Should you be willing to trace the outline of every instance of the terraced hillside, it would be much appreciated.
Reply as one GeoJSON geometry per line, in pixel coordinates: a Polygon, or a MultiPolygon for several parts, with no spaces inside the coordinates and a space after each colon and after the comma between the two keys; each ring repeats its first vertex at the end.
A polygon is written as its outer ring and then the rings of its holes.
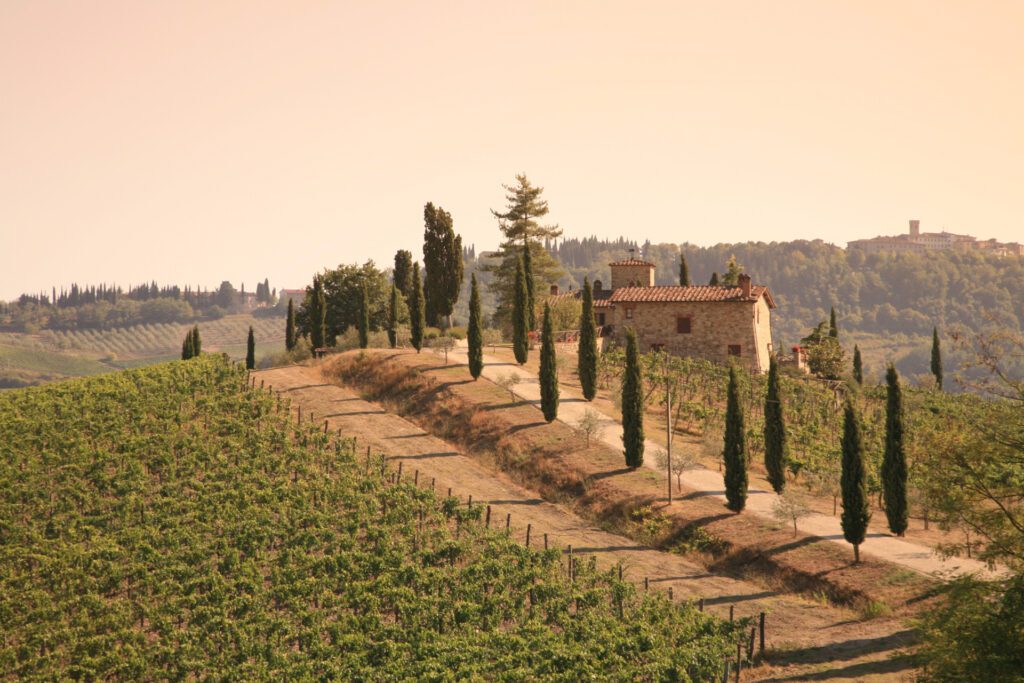
{"type": "Polygon", "coordinates": [[[0,394],[0,443],[6,444],[0,471],[0,671],[17,680],[133,680],[146,679],[307,680],[592,679],[711,680],[747,624],[732,624],[698,612],[691,604],[673,605],[654,592],[637,596],[630,584],[583,561],[568,578],[560,550],[530,550],[482,524],[480,506],[466,506],[394,477],[380,459],[357,460],[350,442],[290,419],[287,403],[261,391],[245,390],[245,374],[218,355],[0,394]]]}

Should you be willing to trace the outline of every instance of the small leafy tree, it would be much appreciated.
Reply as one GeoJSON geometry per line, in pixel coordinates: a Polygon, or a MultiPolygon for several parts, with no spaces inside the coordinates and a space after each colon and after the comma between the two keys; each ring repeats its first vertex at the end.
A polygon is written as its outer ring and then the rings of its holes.
{"type": "Polygon", "coordinates": [[[448,355],[455,345],[455,340],[451,337],[447,335],[442,335],[430,340],[429,345],[432,350],[443,353],[445,365],[448,365],[448,355]]]}
{"type": "Polygon", "coordinates": [[[471,288],[469,306],[469,323],[467,332],[468,354],[468,364],[470,373],[474,380],[478,379],[482,372],[483,366],[483,338],[481,305],[476,276],[474,272],[471,277],[471,288]]]}
{"type": "Polygon", "coordinates": [[[516,397],[514,391],[515,387],[520,383],[520,378],[518,374],[514,372],[510,372],[499,376],[495,383],[503,389],[509,392],[511,401],[515,401],[516,397]]]}
{"type": "Polygon", "coordinates": [[[626,466],[634,469],[642,466],[644,449],[643,413],[644,407],[644,392],[642,374],[638,353],[635,330],[627,327],[626,334],[625,367],[622,385],[622,412],[624,453],[626,466]]]}
{"type": "Polygon", "coordinates": [[[862,431],[859,418],[853,401],[848,399],[845,406],[843,428],[841,485],[842,505],[841,526],[846,540],[853,545],[855,564],[860,562],[859,547],[865,538],[870,515],[867,487],[866,471],[864,460],[862,431]]]}
{"type": "Polygon", "coordinates": [[[577,433],[584,436],[586,448],[590,447],[592,438],[597,438],[603,430],[601,423],[601,417],[595,410],[588,408],[580,418],[574,423],[574,427],[577,433]]]}
{"type": "Polygon", "coordinates": [[[585,277],[582,298],[582,309],[578,345],[578,374],[584,398],[588,401],[592,401],[596,394],[597,386],[597,375],[598,355],[592,290],[589,279],[585,277]]]}
{"type": "Polygon", "coordinates": [[[725,274],[722,279],[722,285],[734,287],[738,285],[739,276],[742,272],[744,267],[739,264],[734,254],[728,259],[726,266],[727,269],[725,274]]]}
{"type": "Polygon", "coordinates": [[[677,490],[681,490],[682,485],[681,482],[682,475],[687,471],[694,468],[699,464],[699,460],[693,452],[687,449],[676,449],[671,457],[671,463],[669,463],[669,455],[667,451],[663,449],[658,449],[655,453],[656,462],[660,470],[669,469],[676,478],[676,482],[677,490]]]}
{"type": "Polygon", "coordinates": [[[559,394],[556,352],[555,348],[550,306],[545,304],[542,326],[540,361],[540,373],[539,377],[541,393],[541,408],[546,421],[550,423],[556,419],[558,412],[559,394]]]}
{"type": "Polygon", "coordinates": [[[794,491],[788,490],[780,494],[773,505],[772,512],[774,517],[781,522],[788,524],[792,522],[794,536],[798,535],[798,529],[797,524],[800,519],[812,515],[813,511],[808,507],[800,496],[794,491]]]}
{"type": "Polygon", "coordinates": [[[246,368],[250,370],[255,368],[255,340],[253,326],[249,326],[247,341],[246,368]]]}
{"type": "Polygon", "coordinates": [[[743,408],[739,395],[739,379],[736,365],[730,365],[723,453],[725,491],[728,509],[738,513],[744,509],[747,496],[748,484],[746,436],[743,408]]]}

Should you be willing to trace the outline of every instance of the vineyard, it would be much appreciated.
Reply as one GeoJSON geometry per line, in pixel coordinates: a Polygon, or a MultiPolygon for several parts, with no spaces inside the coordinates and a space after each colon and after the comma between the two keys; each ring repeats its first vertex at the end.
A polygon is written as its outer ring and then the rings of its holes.
{"type": "Polygon", "coordinates": [[[245,373],[219,356],[201,358],[0,395],[0,568],[0,669],[8,679],[134,680],[143,678],[252,680],[337,679],[351,680],[554,679],[709,680],[719,674],[748,624],[726,622],[636,588],[585,560],[567,563],[560,549],[530,549],[483,523],[481,506],[469,506],[398,477],[379,456],[356,457],[353,443],[292,418],[287,399],[246,388],[245,373]]]}
{"type": "MultiPolygon", "coordinates": [[[[820,494],[834,498],[839,495],[840,453],[844,401],[852,389],[844,383],[819,380],[810,377],[782,374],[780,378],[786,422],[791,473],[796,481],[820,494]]],[[[664,424],[666,385],[672,389],[672,427],[676,432],[703,436],[716,452],[721,451],[718,436],[723,432],[729,368],[705,360],[652,353],[643,356],[646,408],[664,424]]],[[[963,424],[990,407],[982,398],[969,394],[952,394],[904,386],[905,418],[911,491],[919,512],[928,505],[914,486],[925,473],[931,455],[958,421],[963,424]]],[[[866,385],[853,396],[861,413],[870,492],[877,494],[881,489],[879,470],[884,449],[886,395],[884,386],[866,385]]],[[[763,462],[764,422],[763,415],[767,376],[741,375],[741,396],[746,417],[747,439],[752,464],[763,462]]],[[[611,349],[600,356],[599,379],[604,388],[613,388],[625,367],[622,349],[611,349]]]]}

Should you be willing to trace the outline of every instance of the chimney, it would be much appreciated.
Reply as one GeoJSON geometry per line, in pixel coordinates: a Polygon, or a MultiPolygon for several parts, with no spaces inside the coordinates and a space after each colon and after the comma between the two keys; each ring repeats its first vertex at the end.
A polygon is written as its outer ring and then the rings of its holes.
{"type": "Polygon", "coordinates": [[[738,284],[741,289],[743,297],[747,299],[751,298],[751,289],[752,289],[750,276],[742,272],[738,277],[738,284]]]}
{"type": "Polygon", "coordinates": [[[599,280],[595,280],[593,284],[592,291],[595,293],[600,293],[602,290],[602,282],[599,280]]]}
{"type": "Polygon", "coordinates": [[[553,296],[557,296],[559,293],[559,288],[557,284],[552,284],[550,287],[550,295],[553,296]]]}
{"type": "Polygon", "coordinates": [[[909,234],[912,236],[919,236],[920,234],[919,220],[915,219],[911,219],[909,222],[909,234]]]}

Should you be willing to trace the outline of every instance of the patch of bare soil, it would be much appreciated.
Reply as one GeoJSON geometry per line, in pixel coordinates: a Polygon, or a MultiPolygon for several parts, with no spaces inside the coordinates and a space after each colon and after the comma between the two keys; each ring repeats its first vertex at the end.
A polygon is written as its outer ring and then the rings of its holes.
{"type": "MultiPolygon", "coordinates": [[[[622,564],[626,574],[641,584],[646,580],[652,589],[672,589],[675,599],[704,599],[708,611],[727,617],[731,606],[737,618],[767,613],[768,664],[746,673],[743,680],[906,680],[913,668],[903,650],[912,644],[913,632],[898,618],[859,619],[858,611],[831,606],[824,597],[816,601],[786,594],[786,586],[744,579],[741,571],[710,571],[702,553],[689,557],[664,552],[594,525],[612,527],[608,520],[647,506],[643,493],[624,500],[607,483],[628,475],[598,459],[594,473],[582,477],[575,459],[551,453],[580,452],[579,440],[572,432],[551,434],[533,406],[510,403],[507,394],[488,382],[470,382],[463,373],[446,377],[444,366],[411,371],[404,361],[429,366],[438,360],[428,357],[408,358],[399,364],[388,354],[376,360],[391,369],[389,387],[391,400],[419,407],[411,417],[435,432],[449,434],[450,442],[428,434],[420,427],[326,379],[319,366],[292,366],[257,373],[259,380],[292,399],[293,410],[302,405],[304,419],[327,420],[329,428],[357,438],[360,445],[387,454],[395,467],[402,464],[403,475],[444,494],[451,487],[453,495],[491,505],[491,524],[502,526],[510,519],[510,532],[524,540],[529,525],[532,545],[547,542],[596,557],[603,566],[622,564]],[[488,401],[471,405],[454,393],[456,389],[494,390],[488,401]],[[587,511],[603,511],[587,521],[566,506],[587,511]],[[511,451],[501,447],[510,437],[522,447],[511,451]],[[511,481],[529,481],[542,495],[511,481]],[[529,464],[537,460],[548,464],[540,470],[529,464]],[[422,371],[439,375],[426,382],[422,371]]],[[[660,516],[656,510],[622,525],[657,535],[660,516]]],[[[351,362],[351,356],[331,359],[328,376],[336,376],[339,363],[351,362]]],[[[595,454],[592,450],[578,454],[589,462],[595,454]]]]}

